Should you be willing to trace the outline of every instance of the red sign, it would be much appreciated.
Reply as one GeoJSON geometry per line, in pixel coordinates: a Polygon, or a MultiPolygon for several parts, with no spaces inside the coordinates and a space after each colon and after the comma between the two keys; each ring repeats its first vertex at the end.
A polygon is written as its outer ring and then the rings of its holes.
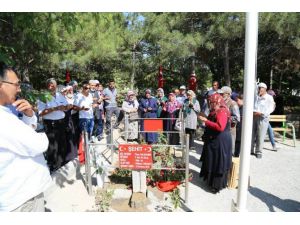
{"type": "Polygon", "coordinates": [[[153,164],[152,155],[152,147],[149,145],[126,144],[120,144],[119,147],[119,160],[120,168],[124,169],[141,170],[148,170],[152,168],[152,162],[153,164]]]}
{"type": "Polygon", "coordinates": [[[144,131],[151,132],[162,132],[163,130],[163,120],[153,119],[155,120],[151,119],[145,119],[144,122],[144,131]]]}

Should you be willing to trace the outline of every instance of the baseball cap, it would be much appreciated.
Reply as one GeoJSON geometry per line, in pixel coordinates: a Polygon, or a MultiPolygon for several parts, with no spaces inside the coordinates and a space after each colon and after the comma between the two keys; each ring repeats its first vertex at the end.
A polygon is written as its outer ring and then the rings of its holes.
{"type": "Polygon", "coordinates": [[[179,90],[180,89],[184,89],[185,91],[186,88],[184,85],[180,86],[179,90]]]}
{"type": "Polygon", "coordinates": [[[263,83],[259,83],[258,87],[260,88],[264,88],[267,89],[267,85],[266,84],[262,82],[263,83]]]}

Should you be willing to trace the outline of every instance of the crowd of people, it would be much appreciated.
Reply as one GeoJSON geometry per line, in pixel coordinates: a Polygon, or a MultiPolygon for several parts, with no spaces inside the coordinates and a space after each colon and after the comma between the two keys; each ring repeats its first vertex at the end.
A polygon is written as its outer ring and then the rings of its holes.
{"type": "MultiPolygon", "coordinates": [[[[11,68],[1,64],[0,77],[0,103],[1,123],[5,129],[0,129],[0,155],[1,164],[0,177],[0,211],[24,211],[33,204],[38,208],[33,210],[42,210],[43,206],[38,206],[43,198],[42,194],[52,180],[50,174],[78,156],[78,149],[81,132],[86,131],[91,141],[99,141],[114,129],[118,128],[125,114],[128,114],[128,141],[138,141],[140,134],[147,144],[156,144],[158,140],[158,132],[138,132],[144,130],[144,122],[138,118],[163,118],[163,132],[169,132],[168,145],[178,145],[180,140],[176,124],[180,110],[183,114],[184,122],[184,132],[190,135],[190,148],[195,149],[194,141],[196,130],[204,128],[204,134],[202,138],[204,143],[200,161],[202,162],[200,176],[206,180],[215,193],[226,187],[228,174],[231,165],[232,157],[239,157],[243,116],[243,95],[232,91],[228,86],[219,87],[219,83],[214,81],[212,87],[207,91],[203,104],[199,104],[195,91],[189,90],[183,85],[169,93],[166,97],[163,88],[158,88],[154,95],[150,89],[146,89],[143,96],[139,99],[133,90],[129,90],[120,108],[117,103],[118,95],[114,80],[110,80],[106,88],[97,80],[83,81],[80,85],[75,81],[69,82],[66,86],[57,84],[56,80],[52,78],[48,79],[45,84],[52,97],[45,102],[37,101],[36,112],[32,111],[32,106],[24,99],[17,99],[21,83],[15,71],[11,68]],[[38,133],[34,131],[37,127],[37,120],[42,120],[44,127],[44,133],[38,133]],[[112,124],[112,115],[116,116],[115,124],[112,124]],[[21,165],[24,169],[16,171],[21,165]]],[[[267,85],[259,82],[257,92],[255,96],[253,115],[253,132],[251,153],[262,159],[263,142],[268,129],[270,130],[269,115],[276,109],[271,90],[267,94],[267,85]]],[[[275,142],[271,142],[276,150],[275,142]]]]}

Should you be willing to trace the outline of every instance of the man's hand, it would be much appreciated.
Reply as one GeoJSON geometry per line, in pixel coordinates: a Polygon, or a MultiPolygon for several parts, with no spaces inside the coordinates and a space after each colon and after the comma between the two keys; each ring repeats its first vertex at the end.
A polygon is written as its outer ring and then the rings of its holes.
{"type": "Polygon", "coordinates": [[[21,99],[16,101],[11,105],[15,106],[17,111],[21,112],[26,115],[26,116],[31,117],[35,114],[34,113],[32,109],[32,105],[26,100],[25,99],[21,99]]]}
{"type": "Polygon", "coordinates": [[[68,104],[67,106],[67,110],[73,109],[73,105],[72,104],[68,104]]]}
{"type": "Polygon", "coordinates": [[[263,114],[259,112],[254,112],[254,114],[253,112],[254,116],[261,116],[263,114]]]}

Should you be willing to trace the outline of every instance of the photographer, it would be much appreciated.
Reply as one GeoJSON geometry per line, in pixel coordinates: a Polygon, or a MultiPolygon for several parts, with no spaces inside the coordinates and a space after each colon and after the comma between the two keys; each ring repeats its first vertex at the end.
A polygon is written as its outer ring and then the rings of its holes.
{"type": "Polygon", "coordinates": [[[194,139],[195,133],[197,126],[197,116],[199,112],[200,114],[200,105],[197,99],[195,94],[192,90],[188,90],[187,94],[187,98],[184,102],[183,110],[185,123],[185,133],[190,135],[190,149],[193,148],[195,148],[194,143],[194,139]]]}

